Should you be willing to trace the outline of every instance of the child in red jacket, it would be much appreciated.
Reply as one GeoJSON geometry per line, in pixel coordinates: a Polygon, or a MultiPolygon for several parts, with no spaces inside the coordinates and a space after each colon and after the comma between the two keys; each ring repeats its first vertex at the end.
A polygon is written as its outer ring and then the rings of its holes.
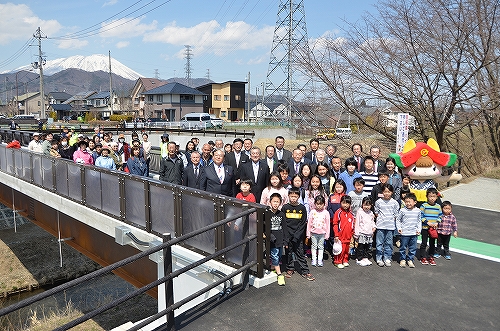
{"type": "Polygon", "coordinates": [[[341,199],[341,208],[337,210],[334,214],[333,221],[333,227],[335,239],[339,239],[342,244],[342,252],[338,255],[334,255],[334,265],[341,269],[345,267],[349,266],[348,259],[349,261],[349,247],[351,239],[354,233],[354,218],[350,208],[352,200],[350,196],[344,195],[341,199]]]}

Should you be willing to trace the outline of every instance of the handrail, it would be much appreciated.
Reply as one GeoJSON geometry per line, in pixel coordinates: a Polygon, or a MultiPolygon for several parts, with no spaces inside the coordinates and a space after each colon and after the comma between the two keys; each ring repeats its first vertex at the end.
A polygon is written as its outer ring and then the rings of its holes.
{"type": "MultiPolygon", "coordinates": [[[[200,234],[218,227],[232,221],[257,211],[256,207],[245,211],[204,227],[192,232],[170,240],[157,246],[141,252],[127,258],[75,279],[16,303],[8,307],[0,309],[0,317],[36,302],[68,289],[93,278],[98,277],[145,257],[186,240],[200,234]]],[[[245,243],[255,239],[258,235],[252,235],[245,239],[224,248],[202,259],[176,271],[172,275],[178,276],[178,271],[187,271],[229,251],[245,243]],[[192,265],[192,267],[187,269],[185,268],[192,265]]],[[[162,283],[157,284],[158,280],[150,284],[155,284],[154,286],[147,285],[145,290],[141,293],[145,292],[162,283]]]]}

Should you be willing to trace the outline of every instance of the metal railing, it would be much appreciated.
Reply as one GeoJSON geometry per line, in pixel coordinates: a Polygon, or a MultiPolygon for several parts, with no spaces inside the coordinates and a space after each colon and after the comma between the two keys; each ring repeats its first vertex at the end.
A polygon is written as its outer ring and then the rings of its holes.
{"type": "Polygon", "coordinates": [[[128,330],[137,330],[156,321],[161,317],[167,315],[165,330],[175,330],[174,315],[174,310],[178,308],[206,292],[226,282],[239,274],[244,273],[242,284],[245,289],[248,285],[248,273],[252,267],[260,263],[256,260],[249,259],[248,250],[248,245],[259,238],[258,234],[249,235],[249,215],[258,211],[256,208],[250,208],[242,212],[204,227],[185,235],[172,239],[170,234],[164,235],[162,244],[117,262],[71,281],[26,299],[0,310],[0,317],[11,313],[59,293],[108,273],[140,259],[162,251],[164,264],[164,277],[105,304],[63,325],[55,330],[67,330],[88,320],[122,303],[165,283],[165,296],[167,300],[167,305],[165,309],[137,324],[128,330]],[[171,247],[207,232],[219,228],[224,228],[228,222],[236,221],[241,218],[245,219],[242,223],[244,236],[240,240],[220,250],[186,266],[176,271],[172,271],[172,256],[171,247]],[[174,304],[173,297],[173,279],[209,261],[244,245],[247,253],[245,257],[246,262],[236,270],[174,304]]]}
{"type": "MultiPolygon", "coordinates": [[[[11,175],[32,184],[128,224],[159,236],[165,233],[170,233],[175,237],[181,236],[220,220],[242,212],[247,203],[233,198],[193,189],[127,173],[78,164],[68,160],[30,152],[24,149],[9,149],[0,144],[0,171],[11,175]]],[[[194,240],[186,240],[186,244],[201,254],[211,254],[235,242],[235,238],[240,234],[232,226],[215,232],[213,236],[206,235],[194,240]]],[[[251,204],[258,210],[250,215],[250,234],[257,234],[260,226],[264,221],[264,205],[251,204]]],[[[242,265],[243,257],[239,252],[231,252],[225,255],[222,262],[232,265],[242,265]]],[[[257,242],[252,242],[250,250],[253,259],[257,254],[257,242]]],[[[262,277],[264,265],[260,265],[254,271],[257,276],[262,277]]]]}

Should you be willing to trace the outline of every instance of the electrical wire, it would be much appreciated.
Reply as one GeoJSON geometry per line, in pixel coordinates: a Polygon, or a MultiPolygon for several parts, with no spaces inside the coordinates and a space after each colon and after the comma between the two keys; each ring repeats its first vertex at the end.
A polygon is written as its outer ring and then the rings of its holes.
{"type": "Polygon", "coordinates": [[[22,55],[29,49],[31,43],[34,41],[34,37],[31,37],[27,42],[23,44],[23,46],[12,55],[6,59],[0,62],[0,68],[3,67],[5,67],[9,65],[19,58],[22,55]]]}

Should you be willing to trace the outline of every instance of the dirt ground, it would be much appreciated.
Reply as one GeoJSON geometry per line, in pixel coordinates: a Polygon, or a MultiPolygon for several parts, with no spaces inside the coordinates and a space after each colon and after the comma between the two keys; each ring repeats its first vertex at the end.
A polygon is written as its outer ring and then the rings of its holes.
{"type": "Polygon", "coordinates": [[[65,244],[62,244],[62,268],[60,264],[59,244],[57,239],[37,226],[29,222],[18,227],[15,233],[13,228],[0,230],[0,296],[4,297],[31,288],[35,289],[41,286],[75,278],[98,269],[99,265],[65,244]]]}

